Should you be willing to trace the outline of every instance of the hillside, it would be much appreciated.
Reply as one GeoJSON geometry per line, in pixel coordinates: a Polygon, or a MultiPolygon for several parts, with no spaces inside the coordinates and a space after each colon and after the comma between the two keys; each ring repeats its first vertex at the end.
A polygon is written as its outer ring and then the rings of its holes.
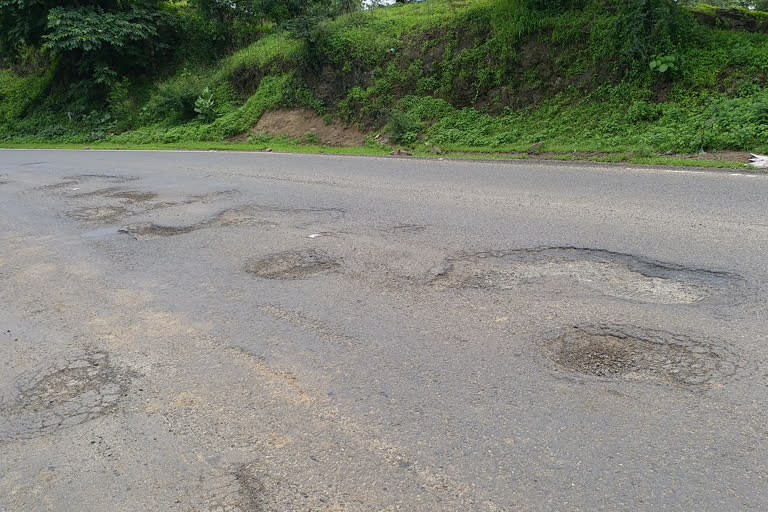
{"type": "MultiPolygon", "coordinates": [[[[386,152],[396,145],[418,152],[541,153],[561,158],[598,156],[604,159],[645,159],[676,154],[730,151],[768,152],[768,14],[700,5],[667,12],[663,1],[638,2],[584,1],[576,8],[542,9],[521,0],[427,0],[423,2],[353,11],[324,21],[265,24],[248,36],[253,42],[208,51],[201,29],[189,30],[166,60],[139,74],[118,76],[99,89],[72,77],[56,55],[31,49],[0,71],[0,140],[3,144],[102,143],[117,145],[165,144],[207,147],[226,145],[257,148],[290,146],[310,151],[324,145],[359,145],[372,152],[386,152]]],[[[170,9],[187,16],[194,8],[176,3],[170,9]]]]}

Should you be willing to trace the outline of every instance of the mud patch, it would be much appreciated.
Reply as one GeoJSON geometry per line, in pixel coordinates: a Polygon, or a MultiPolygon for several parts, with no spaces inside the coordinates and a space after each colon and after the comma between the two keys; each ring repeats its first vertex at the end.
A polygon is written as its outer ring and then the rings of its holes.
{"type": "Polygon", "coordinates": [[[545,346],[545,352],[548,358],[559,366],[571,371],[603,379],[617,379],[657,383],[678,386],[694,386],[706,384],[717,384],[734,375],[739,365],[738,358],[720,344],[710,341],[699,341],[686,336],[625,326],[589,326],[572,328],[545,346]]]}
{"type": "Polygon", "coordinates": [[[283,280],[300,279],[319,273],[335,270],[340,266],[340,261],[330,256],[323,251],[315,249],[288,251],[251,259],[246,262],[245,268],[246,272],[262,278],[283,280]]]}
{"type": "Polygon", "coordinates": [[[585,288],[604,295],[633,301],[664,304],[689,304],[710,299],[715,293],[744,280],[736,275],[647,260],[632,255],[594,249],[566,247],[555,247],[522,250],[481,252],[448,259],[430,271],[426,280],[433,287],[444,288],[505,290],[527,285],[535,285],[544,288],[548,286],[563,290],[585,288]]]}
{"type": "Polygon", "coordinates": [[[121,398],[126,395],[129,383],[133,375],[112,365],[109,356],[102,352],[86,352],[60,359],[49,365],[21,375],[14,383],[15,395],[3,401],[0,410],[0,441],[48,435],[59,430],[79,425],[110,413],[116,409],[121,398]]]}

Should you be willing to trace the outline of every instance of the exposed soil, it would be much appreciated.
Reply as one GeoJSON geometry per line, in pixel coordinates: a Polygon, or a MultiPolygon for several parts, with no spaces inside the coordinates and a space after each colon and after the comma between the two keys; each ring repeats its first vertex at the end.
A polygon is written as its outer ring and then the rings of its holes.
{"type": "Polygon", "coordinates": [[[546,355],[559,366],[580,373],[602,378],[652,382],[680,386],[691,386],[720,381],[734,374],[738,366],[737,358],[724,348],[712,342],[695,340],[686,336],[676,335],[661,331],[653,331],[621,326],[591,326],[572,328],[545,346],[546,355]]]}
{"type": "Polygon", "coordinates": [[[251,259],[245,263],[245,271],[256,276],[268,279],[302,279],[321,272],[334,270],[340,266],[340,261],[330,256],[323,251],[315,249],[288,251],[251,259]]]}
{"type": "Polygon", "coordinates": [[[331,146],[344,147],[363,146],[367,133],[354,126],[345,126],[337,121],[332,124],[326,124],[322,117],[310,110],[304,109],[282,109],[264,113],[252,130],[253,134],[264,133],[275,137],[285,135],[293,138],[306,139],[309,134],[313,134],[321,144],[331,146]]]}
{"type": "Polygon", "coordinates": [[[751,155],[749,152],[735,151],[717,151],[715,152],[708,152],[701,154],[693,154],[671,155],[675,157],[698,160],[733,161],[747,163],[749,162],[751,155]]]}

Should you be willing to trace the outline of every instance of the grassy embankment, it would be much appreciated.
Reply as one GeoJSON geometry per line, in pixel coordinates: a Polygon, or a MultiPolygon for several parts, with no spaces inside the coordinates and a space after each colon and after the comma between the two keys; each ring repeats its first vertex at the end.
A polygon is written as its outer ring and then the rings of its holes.
{"type": "Polygon", "coordinates": [[[27,71],[0,70],[0,145],[19,147],[164,148],[315,151],[384,154],[395,144],[415,154],[429,154],[437,146],[444,156],[575,159],[737,167],[734,161],[691,160],[678,155],[727,151],[768,152],[768,34],[731,31],[692,21],[668,50],[676,65],[662,74],[650,69],[640,49],[632,47],[631,38],[616,12],[606,11],[599,1],[582,10],[544,13],[521,8],[519,2],[500,0],[429,0],[419,3],[354,13],[324,23],[310,34],[274,30],[261,39],[217,62],[183,62],[160,78],[121,84],[100,105],[75,97],[65,84],[57,83],[54,61],[27,71]],[[316,133],[295,139],[252,131],[264,111],[280,108],[310,108],[329,123],[350,123],[369,135],[358,148],[333,148],[319,145],[316,133]],[[207,86],[211,92],[214,111],[208,121],[194,111],[195,101],[207,86]]]}

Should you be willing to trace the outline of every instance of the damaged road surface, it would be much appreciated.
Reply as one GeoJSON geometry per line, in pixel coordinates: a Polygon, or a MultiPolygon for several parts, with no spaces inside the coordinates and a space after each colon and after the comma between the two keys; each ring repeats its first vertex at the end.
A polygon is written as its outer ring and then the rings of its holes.
{"type": "Polygon", "coordinates": [[[750,174],[561,164],[495,163],[262,153],[43,151],[0,151],[0,511],[149,511],[220,512],[273,511],[768,511],[768,177],[750,174]]]}

